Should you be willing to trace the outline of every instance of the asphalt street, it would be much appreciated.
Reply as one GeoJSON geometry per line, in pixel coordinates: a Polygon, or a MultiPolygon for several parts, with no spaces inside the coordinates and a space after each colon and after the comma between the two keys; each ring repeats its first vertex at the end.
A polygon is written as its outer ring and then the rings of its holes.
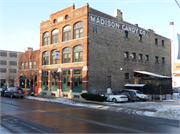
{"type": "Polygon", "coordinates": [[[180,131],[179,125],[179,121],[158,118],[143,116],[135,115],[124,113],[119,113],[111,111],[98,110],[94,109],[74,106],[71,106],[58,103],[44,102],[34,100],[15,98],[1,97],[1,125],[8,130],[13,133],[179,133],[180,131]]]}

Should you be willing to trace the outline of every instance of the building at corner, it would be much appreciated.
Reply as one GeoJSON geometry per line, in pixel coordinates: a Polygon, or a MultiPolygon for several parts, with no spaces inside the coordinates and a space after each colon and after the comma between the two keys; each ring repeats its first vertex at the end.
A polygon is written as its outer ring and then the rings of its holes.
{"type": "Polygon", "coordinates": [[[132,24],[123,20],[123,16],[120,10],[114,10],[114,16],[109,15],[92,8],[86,3],[84,6],[76,9],[74,4],[62,10],[50,14],[50,18],[48,20],[40,22],[40,49],[35,52],[31,50],[28,50],[24,53],[19,55],[20,57],[28,57],[20,59],[19,70],[19,77],[21,74],[21,81],[19,81],[19,86],[23,80],[27,89],[27,84],[31,80],[36,90],[37,88],[36,94],[47,96],[75,98],[79,98],[81,93],[90,92],[92,93],[105,92],[109,86],[114,91],[118,91],[123,88],[124,88],[125,84],[130,84],[134,83],[134,76],[145,71],[166,76],[171,76],[171,48],[170,39],[157,34],[152,30],[143,29],[136,24],[132,24]],[[34,61],[36,61],[36,65],[34,69],[35,75],[33,73],[33,80],[28,79],[27,72],[33,70],[28,67],[32,66],[34,61]],[[59,55],[59,59],[55,59],[57,53],[59,55]],[[35,82],[38,85],[34,85],[35,82]]]}

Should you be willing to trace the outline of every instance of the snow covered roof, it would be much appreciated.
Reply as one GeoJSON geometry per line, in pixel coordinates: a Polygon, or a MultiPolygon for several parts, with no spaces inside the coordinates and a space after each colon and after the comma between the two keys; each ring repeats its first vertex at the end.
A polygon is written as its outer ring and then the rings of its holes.
{"type": "Polygon", "coordinates": [[[127,84],[124,86],[129,87],[142,87],[146,85],[147,84],[127,84]]]}
{"type": "Polygon", "coordinates": [[[162,78],[170,78],[172,77],[166,76],[165,76],[153,73],[144,71],[134,71],[134,72],[148,75],[157,77],[162,78]]]}

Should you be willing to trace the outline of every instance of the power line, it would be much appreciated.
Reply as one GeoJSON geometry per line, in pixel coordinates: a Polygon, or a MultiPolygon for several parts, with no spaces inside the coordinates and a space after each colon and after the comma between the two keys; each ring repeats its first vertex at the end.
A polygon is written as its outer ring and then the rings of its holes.
{"type": "Polygon", "coordinates": [[[179,7],[180,9],[180,6],[177,1],[178,0],[175,0],[177,4],[179,7]]]}

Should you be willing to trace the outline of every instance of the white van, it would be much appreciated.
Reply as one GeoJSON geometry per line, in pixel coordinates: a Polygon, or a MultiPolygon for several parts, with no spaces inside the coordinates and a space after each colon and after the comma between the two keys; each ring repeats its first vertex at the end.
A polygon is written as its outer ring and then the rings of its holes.
{"type": "Polygon", "coordinates": [[[147,95],[143,94],[141,91],[133,89],[122,89],[122,91],[128,91],[126,90],[130,91],[134,91],[135,92],[137,97],[137,101],[142,100],[143,101],[147,101],[149,99],[147,95]]]}

